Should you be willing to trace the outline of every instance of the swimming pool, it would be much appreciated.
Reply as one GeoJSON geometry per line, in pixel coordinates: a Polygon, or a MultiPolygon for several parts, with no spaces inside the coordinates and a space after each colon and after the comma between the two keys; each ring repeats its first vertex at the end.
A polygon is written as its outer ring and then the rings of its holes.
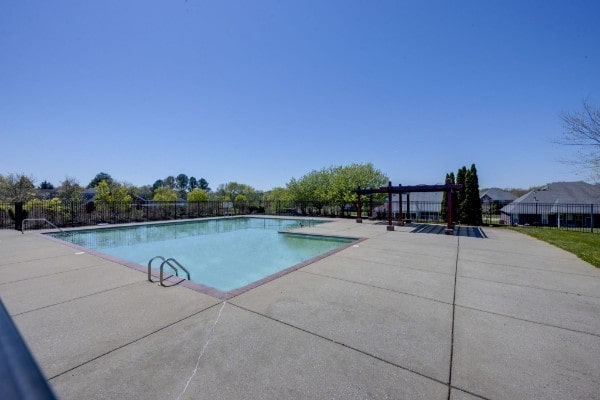
{"type": "Polygon", "coordinates": [[[227,218],[156,224],[146,224],[133,226],[69,231],[65,233],[51,233],[53,237],[145,267],[150,259],[156,256],[173,257],[190,271],[192,281],[222,292],[228,292],[248,285],[293,266],[334,250],[344,247],[357,239],[323,236],[305,235],[285,232],[302,226],[322,223],[326,221],[288,219],[243,217],[245,218],[227,218]]]}

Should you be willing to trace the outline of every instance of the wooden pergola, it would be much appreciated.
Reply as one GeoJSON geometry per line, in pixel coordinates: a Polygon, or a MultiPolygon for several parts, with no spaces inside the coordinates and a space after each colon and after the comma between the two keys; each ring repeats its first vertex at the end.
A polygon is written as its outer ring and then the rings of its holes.
{"type": "Polygon", "coordinates": [[[462,184],[427,185],[405,186],[399,185],[394,187],[390,180],[387,186],[383,186],[377,189],[362,189],[358,188],[356,192],[358,196],[357,213],[357,223],[362,223],[362,206],[361,195],[370,195],[378,193],[388,193],[388,222],[387,231],[394,231],[392,212],[392,194],[399,194],[399,222],[402,223],[402,194],[407,193],[407,215],[410,215],[410,192],[445,192],[447,205],[447,223],[446,234],[453,234],[452,220],[454,219],[453,210],[452,192],[462,189],[462,184]]]}

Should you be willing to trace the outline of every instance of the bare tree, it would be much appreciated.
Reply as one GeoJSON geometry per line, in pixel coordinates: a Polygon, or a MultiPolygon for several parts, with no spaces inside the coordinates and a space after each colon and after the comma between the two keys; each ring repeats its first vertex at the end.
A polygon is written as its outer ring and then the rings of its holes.
{"type": "Polygon", "coordinates": [[[583,110],[576,113],[567,113],[560,115],[564,125],[563,136],[559,143],[570,146],[578,147],[577,156],[573,159],[568,162],[576,165],[590,172],[592,177],[596,179],[600,179],[600,108],[585,100],[583,103],[583,110]]]}
{"type": "Polygon", "coordinates": [[[75,178],[66,176],[64,180],[60,184],[58,188],[58,194],[60,199],[65,203],[70,202],[81,201],[82,197],[83,189],[75,178]]]}
{"type": "Polygon", "coordinates": [[[12,173],[2,177],[0,174],[0,199],[4,199],[5,201],[18,202],[27,202],[35,197],[35,191],[34,178],[30,176],[26,176],[25,174],[18,174],[12,173]]]}

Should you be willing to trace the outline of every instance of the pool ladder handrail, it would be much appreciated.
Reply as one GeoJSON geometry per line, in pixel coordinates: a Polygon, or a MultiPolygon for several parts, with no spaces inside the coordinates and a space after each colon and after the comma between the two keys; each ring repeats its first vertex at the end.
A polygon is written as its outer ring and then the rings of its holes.
{"type": "Polygon", "coordinates": [[[159,270],[160,272],[159,277],[159,281],[161,286],[166,286],[163,284],[164,278],[164,266],[166,265],[170,267],[174,271],[176,276],[178,276],[178,268],[182,269],[187,275],[187,280],[191,280],[190,274],[188,270],[177,261],[176,259],[172,258],[165,259],[164,257],[160,256],[156,256],[149,260],[148,265],[148,281],[153,282],[151,275],[151,265],[154,260],[158,259],[162,260],[159,270]]]}
{"type": "Polygon", "coordinates": [[[21,228],[22,234],[24,234],[25,224],[25,222],[30,221],[43,221],[50,225],[54,228],[58,230],[62,233],[66,233],[65,231],[53,223],[48,220],[44,218],[26,218],[22,220],[21,224],[21,228]]]}

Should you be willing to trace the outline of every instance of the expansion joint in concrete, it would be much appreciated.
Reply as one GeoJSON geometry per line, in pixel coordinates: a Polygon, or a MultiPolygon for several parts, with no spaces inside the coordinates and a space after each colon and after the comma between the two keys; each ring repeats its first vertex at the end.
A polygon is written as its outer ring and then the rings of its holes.
{"type": "Polygon", "coordinates": [[[455,322],[456,300],[457,277],[458,275],[458,266],[460,250],[460,236],[457,236],[457,244],[455,266],[453,294],[452,309],[451,339],[450,350],[449,374],[448,383],[448,400],[450,400],[451,395],[452,383],[453,356],[454,354],[454,340],[455,322]]]}
{"type": "Polygon", "coordinates": [[[244,311],[252,313],[297,330],[321,339],[335,344],[379,361],[392,366],[409,372],[446,386],[448,383],[401,365],[369,353],[346,344],[316,333],[286,322],[261,313],[244,307],[233,303],[228,303],[244,311]]]}

